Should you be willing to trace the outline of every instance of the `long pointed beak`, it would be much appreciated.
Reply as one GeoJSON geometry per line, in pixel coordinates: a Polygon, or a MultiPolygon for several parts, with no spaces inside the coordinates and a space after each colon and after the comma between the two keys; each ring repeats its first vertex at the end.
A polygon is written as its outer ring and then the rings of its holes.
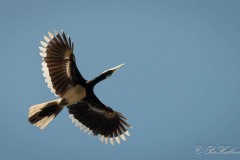
{"type": "Polygon", "coordinates": [[[113,68],[112,68],[108,70],[112,70],[114,72],[124,65],[124,64],[125,63],[121,64],[113,68]]]}
{"type": "Polygon", "coordinates": [[[124,64],[124,63],[117,66],[104,71],[103,73],[105,73],[109,71],[112,71],[109,76],[114,72],[120,68],[120,67],[124,65],[124,64]]]}

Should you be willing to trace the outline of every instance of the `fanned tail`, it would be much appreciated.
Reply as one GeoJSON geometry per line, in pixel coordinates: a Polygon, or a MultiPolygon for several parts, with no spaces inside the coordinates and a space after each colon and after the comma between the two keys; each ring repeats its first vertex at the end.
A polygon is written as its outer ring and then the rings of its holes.
{"type": "Polygon", "coordinates": [[[28,121],[32,124],[41,129],[44,129],[58,114],[63,108],[63,107],[58,104],[59,100],[55,100],[51,101],[35,105],[30,107],[29,110],[28,121]]]}

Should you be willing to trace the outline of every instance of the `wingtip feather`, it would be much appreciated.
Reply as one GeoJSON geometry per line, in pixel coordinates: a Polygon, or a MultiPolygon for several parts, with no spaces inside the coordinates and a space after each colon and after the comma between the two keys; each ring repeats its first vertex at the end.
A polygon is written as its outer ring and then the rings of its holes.
{"type": "Polygon", "coordinates": [[[50,32],[48,32],[49,37],[52,39],[54,38],[54,35],[50,32]]]}
{"type": "Polygon", "coordinates": [[[50,42],[50,39],[46,36],[44,36],[44,40],[48,43],[50,42]]]}

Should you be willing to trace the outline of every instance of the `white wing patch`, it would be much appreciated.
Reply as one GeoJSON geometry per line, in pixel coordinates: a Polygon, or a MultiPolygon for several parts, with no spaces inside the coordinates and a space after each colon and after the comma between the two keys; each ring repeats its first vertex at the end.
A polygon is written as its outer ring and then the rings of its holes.
{"type": "MultiPolygon", "coordinates": [[[[55,93],[55,88],[54,90],[50,75],[49,74],[49,73],[46,62],[42,62],[42,66],[43,76],[45,77],[45,81],[47,84],[48,88],[50,88],[51,92],[54,93],[55,93]]],[[[56,93],[55,95],[57,96],[56,93]]]]}
{"type": "MultiPolygon", "coordinates": [[[[74,118],[73,114],[70,114],[69,117],[76,126],[77,127],[78,127],[86,133],[90,135],[94,135],[93,134],[92,130],[91,130],[76,119],[74,118]]],[[[114,144],[114,137],[106,137],[103,135],[97,134],[99,135],[96,135],[103,144],[105,142],[107,145],[109,141],[113,146],[114,144]]],[[[127,130],[125,133],[120,135],[120,137],[119,139],[119,136],[115,137],[116,142],[119,144],[121,143],[120,139],[121,138],[124,141],[126,141],[125,135],[130,136],[129,132],[127,130]]]]}
{"type": "MultiPolygon", "coordinates": [[[[42,63],[42,67],[43,75],[45,78],[45,82],[46,82],[48,87],[51,91],[51,92],[55,94],[55,96],[57,96],[55,92],[55,88],[54,90],[50,75],[49,74],[49,69],[48,71],[47,63],[44,61],[42,63]]],[[[40,56],[42,56],[43,60],[45,59],[43,58],[47,56],[46,52],[48,44],[54,36],[51,32],[48,32],[50,38],[49,38],[46,36],[44,36],[44,38],[46,42],[40,41],[40,42],[42,46],[39,47],[39,48],[41,52],[40,51],[40,56]]]]}

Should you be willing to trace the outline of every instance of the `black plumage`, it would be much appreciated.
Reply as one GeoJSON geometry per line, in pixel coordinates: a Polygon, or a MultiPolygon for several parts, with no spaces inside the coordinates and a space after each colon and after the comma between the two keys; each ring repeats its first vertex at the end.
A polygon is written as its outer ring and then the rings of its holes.
{"type": "Polygon", "coordinates": [[[96,84],[101,81],[112,75],[117,69],[123,65],[123,64],[107,70],[92,80],[85,80],[79,71],[77,67],[74,54],[73,55],[74,44],[69,36],[67,37],[62,30],[61,36],[57,31],[54,35],[49,32],[49,37],[44,36],[45,42],[41,41],[42,47],[40,47],[41,52],[40,54],[43,58],[42,68],[45,81],[52,92],[56,95],[60,97],[60,99],[32,106],[29,111],[29,122],[38,127],[43,129],[56,117],[65,105],[69,110],[70,117],[75,124],[86,132],[99,137],[102,141],[114,143],[114,139],[120,144],[120,138],[125,141],[126,139],[124,135],[130,135],[126,128],[127,127],[132,128],[126,121],[128,120],[123,115],[102,103],[96,96],[93,91],[96,84]]]}

